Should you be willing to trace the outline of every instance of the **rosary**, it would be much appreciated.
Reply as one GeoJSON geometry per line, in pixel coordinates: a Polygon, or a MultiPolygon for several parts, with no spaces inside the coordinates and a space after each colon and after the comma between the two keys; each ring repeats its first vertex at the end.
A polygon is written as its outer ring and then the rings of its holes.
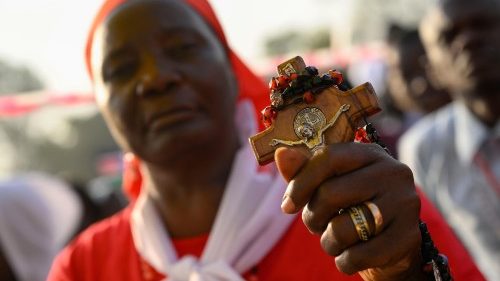
{"type": "MultiPolygon", "coordinates": [[[[306,66],[302,57],[298,56],[278,65],[278,77],[273,77],[269,83],[270,97],[270,105],[262,110],[262,122],[267,129],[249,138],[250,143],[257,161],[261,166],[273,161],[275,149],[282,146],[295,147],[305,154],[310,156],[318,149],[328,144],[344,142],[376,143],[389,152],[379,137],[374,127],[366,118],[381,111],[376,94],[370,83],[366,83],[351,89],[345,86],[343,76],[339,71],[331,70],[324,74],[319,74],[318,69],[312,66],[306,66]]],[[[450,272],[447,257],[439,253],[433,242],[424,222],[418,221],[422,239],[421,252],[423,260],[422,270],[429,276],[430,280],[445,281],[453,280],[450,272]]],[[[353,221],[361,238],[366,231],[358,228],[356,221],[357,217],[353,217],[353,221]]]]}

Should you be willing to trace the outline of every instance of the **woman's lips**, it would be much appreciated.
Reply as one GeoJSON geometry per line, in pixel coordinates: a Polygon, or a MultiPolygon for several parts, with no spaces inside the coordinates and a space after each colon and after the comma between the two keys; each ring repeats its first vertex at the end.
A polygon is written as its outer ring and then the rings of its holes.
{"type": "Polygon", "coordinates": [[[191,108],[175,108],[170,110],[152,115],[153,116],[149,119],[148,126],[151,131],[156,131],[177,125],[178,124],[194,118],[197,112],[191,108]]]}

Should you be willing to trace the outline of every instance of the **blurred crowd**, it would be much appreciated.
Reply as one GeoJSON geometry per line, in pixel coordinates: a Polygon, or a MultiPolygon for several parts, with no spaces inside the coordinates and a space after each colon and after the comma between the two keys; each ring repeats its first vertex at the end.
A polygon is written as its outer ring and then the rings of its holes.
{"type": "MultiPolygon", "coordinates": [[[[412,169],[416,185],[430,198],[467,249],[487,280],[500,280],[500,72],[500,1],[492,0],[469,1],[463,0],[445,0],[430,8],[425,18],[418,26],[410,27],[394,23],[387,27],[386,39],[376,60],[350,60],[351,64],[330,66],[340,69],[348,83],[354,86],[366,80],[374,83],[383,112],[371,119],[392,154],[412,169]],[[367,71],[377,73],[366,76],[367,71]]],[[[128,204],[127,196],[122,189],[123,162],[121,153],[94,104],[86,101],[72,104],[48,104],[16,115],[0,113],[0,176],[0,280],[37,281],[46,279],[53,259],[59,251],[81,231],[91,224],[117,212],[128,204]]],[[[274,74],[262,73],[263,79],[274,74]]],[[[5,106],[0,106],[0,111],[7,110],[5,106]]]]}

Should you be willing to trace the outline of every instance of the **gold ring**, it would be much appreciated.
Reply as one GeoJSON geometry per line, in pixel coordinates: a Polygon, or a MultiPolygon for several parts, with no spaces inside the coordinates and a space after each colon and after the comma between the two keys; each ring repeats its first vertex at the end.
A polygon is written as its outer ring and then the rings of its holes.
{"type": "Polygon", "coordinates": [[[361,207],[362,206],[355,206],[349,208],[348,211],[350,215],[352,221],[355,227],[359,237],[362,241],[366,241],[369,240],[370,236],[369,226],[367,222],[366,218],[361,207]]]}
{"type": "Polygon", "coordinates": [[[363,203],[367,206],[371,213],[374,219],[375,225],[375,233],[373,234],[377,235],[381,231],[383,223],[383,217],[381,212],[377,205],[370,201],[367,201],[363,203]]]}

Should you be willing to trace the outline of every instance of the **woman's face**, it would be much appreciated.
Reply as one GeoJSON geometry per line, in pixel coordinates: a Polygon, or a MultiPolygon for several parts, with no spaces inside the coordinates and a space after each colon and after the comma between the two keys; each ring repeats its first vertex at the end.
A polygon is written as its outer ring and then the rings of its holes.
{"type": "Polygon", "coordinates": [[[91,62],[98,104],[115,138],[124,149],[136,153],[140,158],[153,163],[165,163],[177,160],[181,157],[189,157],[189,153],[223,149],[236,139],[233,117],[235,101],[237,94],[237,85],[225,50],[214,33],[198,14],[181,1],[165,0],[148,0],[144,1],[130,1],[113,11],[96,32],[92,48],[91,62]]]}

